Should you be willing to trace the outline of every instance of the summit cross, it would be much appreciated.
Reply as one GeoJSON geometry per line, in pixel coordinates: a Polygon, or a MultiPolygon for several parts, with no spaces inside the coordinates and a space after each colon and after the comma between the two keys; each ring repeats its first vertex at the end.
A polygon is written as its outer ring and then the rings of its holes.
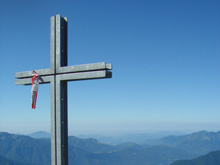
{"type": "MultiPolygon", "coordinates": [[[[95,79],[112,78],[112,72],[108,70],[112,70],[112,64],[106,64],[105,62],[89,64],[77,65],[71,66],[67,66],[67,18],[57,15],[51,17],[50,48],[50,63],[51,67],[48,69],[35,70],[40,77],[40,84],[46,83],[50,83],[51,117],[51,165],[68,165],[68,129],[67,90],[67,81],[87,80],[91,79],[95,79]]],[[[25,72],[21,72],[15,73],[15,85],[31,85],[32,71],[27,71],[25,72]]]]}

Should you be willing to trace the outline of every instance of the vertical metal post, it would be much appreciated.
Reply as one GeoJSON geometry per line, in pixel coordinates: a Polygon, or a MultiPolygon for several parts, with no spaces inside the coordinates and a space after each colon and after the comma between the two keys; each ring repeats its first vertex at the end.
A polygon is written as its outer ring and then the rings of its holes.
{"type": "MultiPolygon", "coordinates": [[[[51,108],[51,165],[57,165],[57,156],[56,139],[56,82],[55,75],[53,79],[51,82],[50,96],[51,108]]],[[[56,21],[55,16],[52,16],[51,19],[51,23],[50,40],[51,51],[50,49],[51,56],[51,60],[50,58],[51,63],[51,67],[52,73],[56,73],[56,53],[56,33],[56,21]]]]}
{"type": "Polygon", "coordinates": [[[56,119],[57,123],[56,127],[57,135],[57,147],[56,145],[57,151],[57,164],[60,165],[68,165],[68,139],[67,114],[67,82],[65,81],[60,81],[57,75],[56,80],[56,119]]]}
{"type": "MultiPolygon", "coordinates": [[[[60,105],[62,113],[61,116],[61,132],[62,140],[61,144],[62,150],[62,165],[68,165],[68,102],[67,93],[68,89],[67,85],[67,81],[60,81],[60,85],[61,91],[60,95],[61,99],[61,105],[60,105]]],[[[61,21],[61,54],[60,63],[60,67],[67,66],[67,27],[67,18],[62,18],[61,21]]]]}
{"type": "MultiPolygon", "coordinates": [[[[56,76],[56,143],[57,165],[68,165],[68,131],[67,124],[68,126],[67,113],[67,81],[60,81],[59,76],[56,76]]],[[[56,71],[60,69],[60,67],[68,65],[67,64],[67,24],[66,20],[58,15],[56,17],[56,71]]]]}

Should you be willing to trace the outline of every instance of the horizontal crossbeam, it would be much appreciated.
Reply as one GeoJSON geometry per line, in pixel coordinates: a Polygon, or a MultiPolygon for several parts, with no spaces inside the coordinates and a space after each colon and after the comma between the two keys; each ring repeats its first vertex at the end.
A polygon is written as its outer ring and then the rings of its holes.
{"type": "MultiPolygon", "coordinates": [[[[97,71],[83,72],[71,73],[56,75],[57,78],[61,81],[70,81],[85,80],[94,79],[111,78],[112,76],[112,72],[105,70],[101,70],[103,71],[97,71]]],[[[23,79],[16,79],[15,82],[16,85],[31,85],[32,81],[31,82],[31,78],[27,78],[23,79]]],[[[39,83],[50,83],[54,78],[54,76],[52,75],[48,76],[40,76],[40,80],[39,83]]]]}
{"type": "Polygon", "coordinates": [[[69,81],[84,80],[95,79],[110,78],[112,77],[112,72],[104,70],[105,71],[97,71],[87,72],[75,73],[65,74],[57,75],[57,78],[61,80],[59,81],[69,81]]]}
{"type": "MultiPolygon", "coordinates": [[[[20,79],[26,78],[33,77],[33,71],[27,71],[23,72],[19,72],[15,73],[15,78],[20,79]]],[[[53,73],[51,69],[43,69],[39,70],[35,70],[38,74],[42,76],[47,75],[52,75],[53,73]]]]}
{"type": "MultiPolygon", "coordinates": [[[[15,81],[15,85],[31,85],[32,83],[32,78],[25,78],[23,79],[16,79],[15,81]]],[[[50,83],[52,80],[54,76],[50,75],[51,76],[40,76],[40,80],[39,83],[41,84],[50,83]]]]}
{"type": "Polygon", "coordinates": [[[100,70],[111,70],[112,68],[112,64],[107,64],[104,62],[100,62],[102,63],[85,64],[81,65],[77,65],[69,66],[59,67],[56,71],[57,74],[77,72],[93,71],[100,70]]]}
{"type": "MultiPolygon", "coordinates": [[[[93,71],[102,70],[111,70],[112,68],[112,64],[107,64],[104,62],[99,63],[85,64],[80,65],[68,66],[60,67],[56,70],[56,74],[70,73],[81,72],[93,71]]],[[[19,72],[15,73],[15,78],[20,79],[31,77],[33,76],[32,73],[32,71],[26,71],[24,72],[19,72]]],[[[39,70],[35,70],[38,74],[38,75],[42,76],[46,76],[53,75],[55,74],[53,70],[51,69],[43,69],[39,70]]]]}

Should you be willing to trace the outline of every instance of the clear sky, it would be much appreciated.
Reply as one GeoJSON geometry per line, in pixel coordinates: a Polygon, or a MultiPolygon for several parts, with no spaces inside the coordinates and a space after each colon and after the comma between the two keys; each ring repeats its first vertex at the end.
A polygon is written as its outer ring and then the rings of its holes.
{"type": "Polygon", "coordinates": [[[0,131],[7,131],[13,133],[31,133],[40,130],[50,132],[50,84],[39,86],[37,105],[35,110],[31,110],[31,86],[14,86],[14,73],[24,71],[50,68],[50,17],[59,14],[64,17],[68,17],[68,65],[74,65],[101,62],[113,63],[113,75],[112,79],[82,81],[68,83],[68,102],[69,134],[87,134],[91,133],[110,134],[167,130],[188,131],[197,131],[201,130],[214,131],[220,130],[220,0],[214,0],[89,0],[66,0],[62,1],[42,0],[0,0],[0,127],[0,131]]]}

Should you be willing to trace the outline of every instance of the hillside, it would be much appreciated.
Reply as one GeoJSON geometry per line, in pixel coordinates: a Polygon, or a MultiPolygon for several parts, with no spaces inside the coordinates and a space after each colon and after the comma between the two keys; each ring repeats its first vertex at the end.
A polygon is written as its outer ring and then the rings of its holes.
{"type": "Polygon", "coordinates": [[[17,161],[13,161],[15,160],[8,159],[2,156],[0,156],[0,165],[33,165],[35,164],[24,163],[17,161]]]}
{"type": "Polygon", "coordinates": [[[157,164],[163,165],[167,165],[181,157],[185,157],[187,159],[194,156],[180,150],[175,149],[163,146],[156,146],[152,147],[139,149],[129,148],[106,153],[106,152],[94,154],[93,153],[91,158],[91,162],[95,162],[94,165],[104,165],[102,164],[109,165],[113,165],[111,164],[118,165],[124,165],[122,164],[131,165],[136,165],[134,164],[142,165],[146,164],[153,165],[159,165],[157,164]]]}
{"type": "Polygon", "coordinates": [[[175,148],[177,148],[192,154],[198,155],[198,156],[206,154],[212,151],[220,150],[220,131],[218,132],[212,132],[200,131],[202,132],[198,132],[182,136],[170,136],[162,138],[157,140],[151,141],[146,141],[145,144],[152,145],[163,145],[175,148]]]}
{"type": "Polygon", "coordinates": [[[212,151],[214,152],[210,152],[209,154],[202,156],[199,157],[191,160],[180,160],[176,161],[170,165],[220,165],[220,151],[212,151]]]}
{"type": "Polygon", "coordinates": [[[50,139],[46,140],[42,139],[34,139],[28,136],[10,134],[5,132],[1,133],[0,134],[0,155],[4,156],[4,157],[22,162],[32,163],[41,164],[50,164],[50,139]]]}

